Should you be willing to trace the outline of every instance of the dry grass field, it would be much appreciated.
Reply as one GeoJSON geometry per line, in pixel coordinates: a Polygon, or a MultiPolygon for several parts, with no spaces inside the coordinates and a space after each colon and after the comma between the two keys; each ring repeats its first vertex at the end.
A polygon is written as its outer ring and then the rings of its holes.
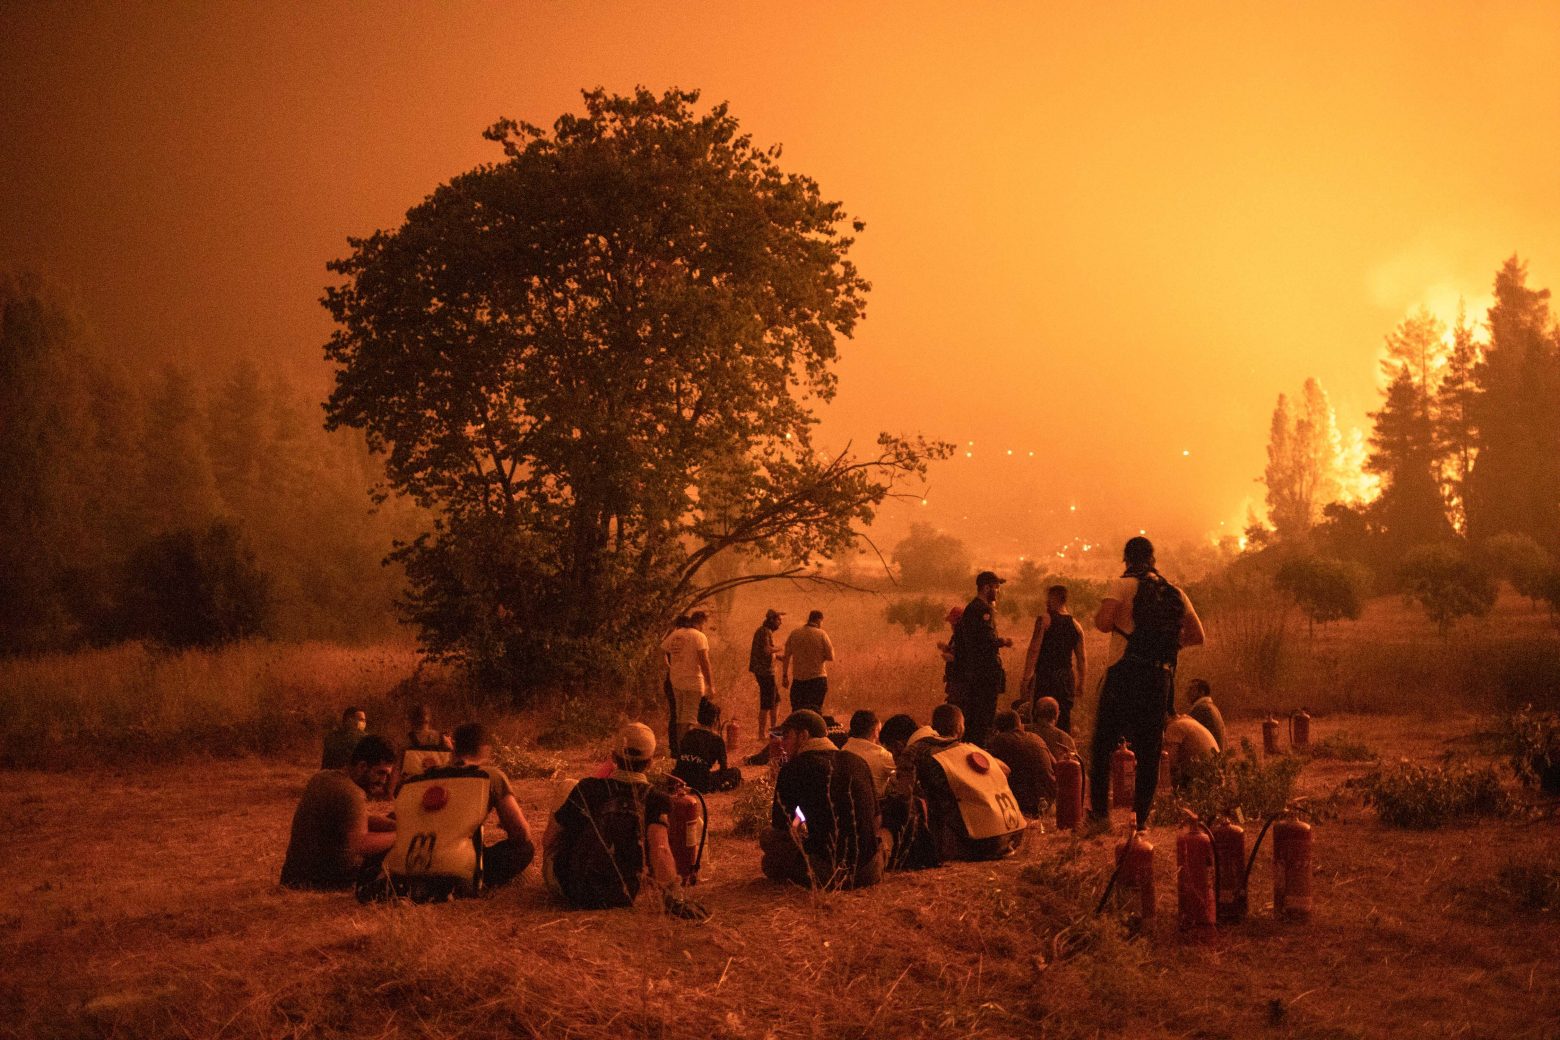
{"type": "MultiPolygon", "coordinates": [[[[1560,1037],[1560,910],[1521,886],[1522,877],[1559,878],[1560,832],[1552,807],[1531,806],[1515,817],[1410,833],[1385,827],[1343,784],[1370,763],[1307,761],[1299,789],[1329,807],[1317,830],[1316,916],[1304,925],[1273,920],[1268,849],[1253,872],[1252,918],[1204,945],[1184,941],[1174,925],[1174,831],[1154,828],[1161,913],[1137,931],[1118,914],[1092,915],[1116,838],[1081,841],[1036,827],[1013,859],[893,876],[867,892],[815,895],[761,881],[756,841],[731,834],[733,794],[712,797],[712,847],[697,895],[714,913],[703,925],[668,920],[649,904],[621,912],[567,912],[549,901],[532,870],[516,885],[481,900],[448,905],[359,907],[350,896],[290,893],[276,885],[291,812],[318,751],[297,738],[352,699],[391,713],[414,661],[407,651],[251,646],[204,657],[162,657],[135,650],[8,664],[0,672],[7,754],[0,808],[8,833],[0,852],[0,1036],[32,1037],[1019,1037],[1560,1037]],[[251,727],[275,726],[275,748],[256,741],[251,727]],[[143,734],[142,755],[110,728],[143,734]],[[87,754],[95,739],[107,740],[108,762],[87,754]]],[[[1293,631],[1279,693],[1254,693],[1219,644],[1186,657],[1184,675],[1209,674],[1231,708],[1233,734],[1256,738],[1259,711],[1308,704],[1319,738],[1344,734],[1389,759],[1489,761],[1481,733],[1513,696],[1554,697],[1560,673],[1542,673],[1555,648],[1548,619],[1515,600],[1445,643],[1397,604],[1377,601],[1364,621],[1318,634],[1314,648],[1293,631]],[[1330,661],[1331,683],[1315,686],[1315,661],[1330,661]],[[1540,679],[1504,685],[1525,666],[1540,679]]],[[[908,639],[881,621],[881,600],[786,593],[737,605],[716,642],[717,687],[752,736],[750,687],[743,673],[747,635],[769,599],[798,616],[817,602],[841,651],[830,709],[927,710],[938,698],[939,663],[925,632],[908,639]]],[[[596,762],[603,746],[585,736],[554,758],[557,776],[519,780],[520,800],[538,829],[570,778],[596,762]]],[[[501,732],[521,742],[558,720],[539,711],[498,721],[501,732]]],[[[470,706],[438,705],[447,725],[470,706]]]]}

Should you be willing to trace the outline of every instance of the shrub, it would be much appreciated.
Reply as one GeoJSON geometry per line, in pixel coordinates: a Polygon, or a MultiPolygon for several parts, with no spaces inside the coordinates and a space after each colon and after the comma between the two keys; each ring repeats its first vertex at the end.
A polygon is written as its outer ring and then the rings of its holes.
{"type": "Polygon", "coordinates": [[[131,556],[125,567],[115,614],[114,631],[102,634],[118,638],[142,638],[176,649],[220,646],[265,633],[270,611],[270,584],[234,525],[216,521],[204,529],[180,529],[150,540],[131,556]]]}
{"type": "Polygon", "coordinates": [[[1527,705],[1506,719],[1500,733],[1500,745],[1509,756],[1515,773],[1525,784],[1538,785],[1547,792],[1558,793],[1555,789],[1560,788],[1560,713],[1535,711],[1531,705],[1527,705]]]}
{"type": "Polygon", "coordinates": [[[1172,796],[1157,801],[1150,821],[1156,824],[1174,824],[1180,821],[1180,807],[1188,808],[1206,822],[1222,816],[1239,821],[1259,819],[1279,813],[1292,800],[1295,783],[1302,766],[1301,760],[1290,755],[1262,760],[1249,740],[1242,740],[1239,750],[1231,749],[1188,766],[1183,784],[1172,796]]]}
{"type": "Polygon", "coordinates": [[[1374,809],[1384,824],[1411,829],[1433,829],[1457,819],[1476,817],[1501,817],[1511,810],[1511,799],[1494,767],[1473,768],[1463,764],[1424,766],[1405,762],[1389,768],[1380,768],[1346,785],[1360,789],[1366,803],[1374,809]]]}
{"type": "Polygon", "coordinates": [[[494,750],[493,763],[511,779],[539,779],[550,780],[558,778],[567,765],[562,755],[544,750],[534,750],[512,745],[499,745],[494,750]]]}
{"type": "Polygon", "coordinates": [[[919,627],[931,631],[942,625],[947,615],[947,608],[938,601],[928,597],[895,600],[885,608],[884,617],[889,623],[899,625],[908,637],[913,635],[919,627]]]}
{"type": "Polygon", "coordinates": [[[1338,733],[1313,742],[1306,748],[1300,749],[1299,753],[1305,754],[1314,759],[1353,762],[1378,760],[1379,755],[1365,744],[1347,733],[1338,733]]]}
{"type": "Polygon", "coordinates": [[[1288,558],[1279,568],[1274,579],[1274,586],[1290,594],[1312,625],[1343,619],[1356,620],[1361,616],[1369,575],[1359,564],[1316,556],[1288,558]]]}
{"type": "Polygon", "coordinates": [[[1419,604],[1444,638],[1458,618],[1465,616],[1485,616],[1494,604],[1497,596],[1496,584],[1491,575],[1465,554],[1450,546],[1426,545],[1411,550],[1404,558],[1400,571],[1406,599],[1419,604]]]}
{"type": "Polygon", "coordinates": [[[771,826],[771,812],[775,797],[775,788],[766,770],[753,780],[747,780],[738,790],[732,804],[733,835],[756,838],[771,826]]]}

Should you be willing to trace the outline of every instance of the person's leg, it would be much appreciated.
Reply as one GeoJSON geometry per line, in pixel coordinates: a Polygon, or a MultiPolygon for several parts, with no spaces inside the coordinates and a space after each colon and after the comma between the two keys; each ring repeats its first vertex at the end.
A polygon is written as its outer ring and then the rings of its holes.
{"type": "Polygon", "coordinates": [[[754,735],[760,740],[766,740],[769,732],[776,724],[776,707],[778,696],[776,680],[773,674],[755,676],[759,694],[758,727],[754,735]]]}
{"type": "Polygon", "coordinates": [[[966,704],[963,709],[965,716],[965,740],[984,747],[990,737],[995,715],[996,703],[999,694],[998,689],[994,684],[984,683],[969,690],[966,704]]]}
{"type": "Polygon", "coordinates": [[[1070,670],[1058,676],[1056,686],[1057,691],[1054,695],[1058,702],[1059,708],[1058,728],[1071,734],[1071,714],[1076,694],[1073,675],[1070,670]]]}
{"type": "Polygon", "coordinates": [[[483,880],[485,887],[492,888],[506,884],[523,873],[535,857],[535,847],[531,842],[523,838],[512,837],[483,849],[483,880]]]}
{"type": "Polygon", "coordinates": [[[1164,709],[1167,685],[1170,679],[1169,671],[1143,665],[1135,675],[1133,701],[1127,734],[1136,758],[1136,778],[1134,796],[1134,812],[1140,827],[1146,826],[1158,786],[1160,757],[1163,744],[1164,709]]]}
{"type": "Polygon", "coordinates": [[[1111,757],[1119,740],[1123,735],[1121,666],[1119,662],[1106,673],[1101,688],[1089,758],[1090,814],[1101,818],[1108,816],[1110,804],[1110,769],[1111,757]]]}
{"type": "Polygon", "coordinates": [[[761,833],[759,842],[761,849],[761,871],[765,877],[771,880],[810,886],[809,866],[807,859],[800,845],[788,831],[769,828],[761,833]]]}
{"type": "Polygon", "coordinates": [[[668,753],[675,760],[678,754],[678,748],[677,741],[678,737],[677,724],[678,710],[676,694],[668,674],[664,682],[663,688],[667,704],[668,714],[667,732],[668,738],[668,753]]]}
{"type": "Polygon", "coordinates": [[[676,711],[675,736],[671,753],[674,758],[679,754],[682,737],[691,730],[696,722],[698,705],[703,692],[696,688],[675,689],[676,711]]]}

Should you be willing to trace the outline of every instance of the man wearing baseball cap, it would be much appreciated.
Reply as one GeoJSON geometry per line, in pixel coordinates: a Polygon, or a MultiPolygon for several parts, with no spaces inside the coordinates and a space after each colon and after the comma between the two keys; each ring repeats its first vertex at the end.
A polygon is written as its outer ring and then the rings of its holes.
{"type": "Polygon", "coordinates": [[[754,633],[751,646],[749,668],[757,683],[759,696],[757,736],[762,739],[775,727],[778,697],[778,690],[775,672],[775,659],[783,652],[775,645],[774,634],[779,630],[784,613],[772,608],[767,610],[763,621],[754,633]]]}
{"type": "Polygon", "coordinates": [[[983,747],[989,737],[999,698],[1005,688],[1005,674],[1000,657],[1000,650],[1012,646],[1012,640],[997,635],[994,610],[999,588],[1006,581],[987,569],[976,576],[976,595],[964,609],[955,627],[953,644],[952,685],[949,699],[963,710],[965,726],[965,740],[983,747]]]}
{"type": "Polygon", "coordinates": [[[878,834],[878,802],[871,769],[861,757],[839,750],[827,737],[827,723],[819,713],[806,709],[793,712],[780,725],[787,759],[777,778],[771,828],[760,836],[761,868],[766,878],[819,888],[865,887],[881,880],[883,862],[878,834]]]}
{"type": "Polygon", "coordinates": [[[669,841],[670,800],[667,795],[653,788],[645,774],[656,749],[656,738],[648,726],[638,722],[626,724],[615,737],[612,756],[615,769],[608,777],[587,777],[577,782],[551,817],[543,841],[544,858],[543,875],[549,889],[574,907],[592,909],[632,906],[647,874],[661,892],[665,909],[672,915],[702,920],[708,913],[696,902],[679,898],[679,880],[669,841]]]}

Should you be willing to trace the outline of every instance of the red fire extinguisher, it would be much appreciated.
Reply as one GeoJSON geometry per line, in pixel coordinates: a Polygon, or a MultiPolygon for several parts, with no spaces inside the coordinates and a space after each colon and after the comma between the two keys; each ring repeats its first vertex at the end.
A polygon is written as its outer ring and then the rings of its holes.
{"type": "Polygon", "coordinates": [[[1300,810],[1293,805],[1268,819],[1255,843],[1245,872],[1248,879],[1262,841],[1269,829],[1273,830],[1274,908],[1275,916],[1298,921],[1308,920],[1313,906],[1312,887],[1313,828],[1300,817],[1300,810]]]}
{"type": "Polygon", "coordinates": [[[1132,808],[1135,785],[1136,757],[1123,739],[1113,755],[1111,766],[1111,804],[1113,808],[1132,808]]]}
{"type": "Polygon", "coordinates": [[[723,729],[723,739],[728,753],[734,753],[737,746],[740,734],[740,727],[737,720],[733,719],[726,723],[723,729]]]}
{"type": "Polygon", "coordinates": [[[1296,749],[1308,747],[1310,743],[1310,730],[1311,716],[1304,708],[1292,714],[1289,720],[1289,732],[1291,746],[1296,749]]]}
{"type": "Polygon", "coordinates": [[[1277,821],[1274,826],[1274,908],[1276,916],[1293,920],[1304,921],[1309,919],[1312,908],[1312,868],[1313,828],[1292,812],[1277,821]]]}
{"type": "Polygon", "coordinates": [[[707,833],[707,813],[702,795],[680,782],[670,798],[671,810],[669,818],[670,844],[677,871],[684,886],[697,884],[707,833]]]}
{"type": "Polygon", "coordinates": [[[1168,791],[1172,787],[1171,768],[1171,760],[1169,750],[1165,749],[1161,751],[1158,767],[1158,788],[1168,791]]]}
{"type": "Polygon", "coordinates": [[[1242,827],[1227,819],[1220,819],[1210,831],[1214,849],[1215,860],[1218,865],[1217,924],[1233,924],[1244,920],[1248,910],[1245,864],[1245,833],[1242,827]]]}
{"type": "Polygon", "coordinates": [[[1279,724],[1275,717],[1270,716],[1262,722],[1263,749],[1266,755],[1276,755],[1281,752],[1278,746],[1279,724]]]}
{"type": "Polygon", "coordinates": [[[1178,915],[1180,927],[1194,938],[1210,939],[1216,924],[1216,887],[1219,872],[1217,852],[1210,830],[1194,815],[1188,812],[1185,823],[1178,835],[1176,844],[1178,915]]]}
{"type": "Polygon", "coordinates": [[[1057,794],[1056,813],[1057,826],[1059,830],[1068,830],[1077,828],[1083,818],[1083,771],[1081,762],[1077,756],[1069,754],[1055,764],[1057,794]]]}
{"type": "Polygon", "coordinates": [[[1144,920],[1154,915],[1155,899],[1153,868],[1153,845],[1135,828],[1129,832],[1125,841],[1116,847],[1116,867],[1108,883],[1100,902],[1096,908],[1096,913],[1102,912],[1114,888],[1119,884],[1121,888],[1134,890],[1138,893],[1140,915],[1144,920]]]}

